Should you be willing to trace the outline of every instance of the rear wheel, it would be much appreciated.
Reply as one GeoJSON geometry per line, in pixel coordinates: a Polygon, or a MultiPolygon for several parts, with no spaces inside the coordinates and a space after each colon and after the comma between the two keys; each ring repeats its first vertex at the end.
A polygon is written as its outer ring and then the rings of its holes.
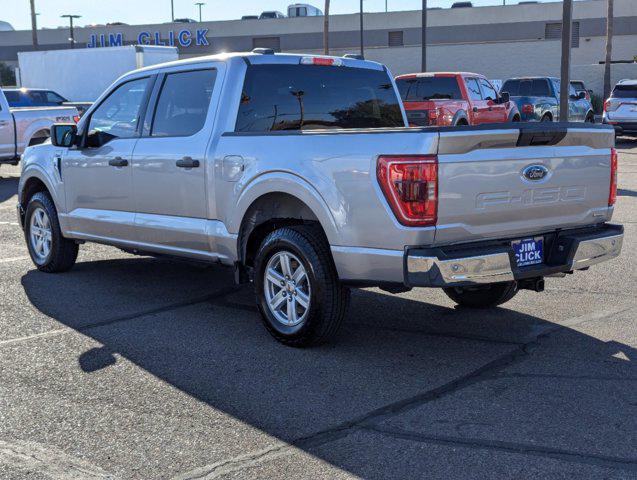
{"type": "Polygon", "coordinates": [[[594,115],[590,114],[586,117],[585,122],[588,123],[595,123],[594,115]]]}
{"type": "Polygon", "coordinates": [[[30,256],[38,269],[45,272],[52,273],[67,271],[74,265],[78,252],[78,245],[73,241],[63,237],[59,225],[57,213],[51,197],[45,192],[36,192],[28,203],[25,215],[25,237],[30,256]]]}
{"type": "Polygon", "coordinates": [[[456,287],[444,288],[444,292],[455,302],[461,306],[473,308],[488,308],[500,305],[510,300],[517,294],[518,290],[517,282],[514,281],[471,287],[456,287]]]}
{"type": "Polygon", "coordinates": [[[330,252],[329,247],[320,228],[310,225],[301,225],[277,229],[266,237],[260,247],[255,260],[255,283],[258,306],[266,328],[277,340],[289,346],[304,347],[325,343],[336,334],[343,322],[349,298],[349,290],[340,283],[330,252]]]}
{"type": "Polygon", "coordinates": [[[541,118],[541,122],[551,122],[552,120],[551,116],[547,114],[546,114],[541,118]]]}

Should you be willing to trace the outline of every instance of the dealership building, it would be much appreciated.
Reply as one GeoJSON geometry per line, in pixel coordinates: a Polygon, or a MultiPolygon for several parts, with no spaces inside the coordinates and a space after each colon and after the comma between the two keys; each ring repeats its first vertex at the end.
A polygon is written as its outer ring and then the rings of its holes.
{"type": "MultiPolygon", "coordinates": [[[[428,71],[475,71],[493,79],[505,79],[513,76],[534,75],[560,76],[562,2],[464,8],[432,9],[428,11],[427,44],[428,71]]],[[[182,58],[222,52],[248,51],[258,47],[267,47],[283,52],[323,53],[323,16],[258,20],[241,20],[194,23],[169,23],[150,25],[119,25],[75,28],[76,47],[104,48],[130,44],[176,45],[182,58]]],[[[421,11],[402,11],[383,13],[365,13],[364,18],[364,40],[365,58],[385,63],[394,74],[420,71],[421,45],[421,11]]],[[[572,77],[586,81],[589,87],[599,92],[602,84],[603,61],[605,57],[606,0],[584,0],[574,2],[572,47],[572,77]]],[[[637,76],[637,0],[615,0],[613,57],[613,80],[637,76]]],[[[331,15],[330,22],[330,54],[360,53],[359,14],[331,15]]],[[[33,50],[31,30],[18,31],[0,31],[0,61],[17,64],[18,52],[33,50]]],[[[68,29],[38,29],[39,50],[68,49],[68,29]]]]}

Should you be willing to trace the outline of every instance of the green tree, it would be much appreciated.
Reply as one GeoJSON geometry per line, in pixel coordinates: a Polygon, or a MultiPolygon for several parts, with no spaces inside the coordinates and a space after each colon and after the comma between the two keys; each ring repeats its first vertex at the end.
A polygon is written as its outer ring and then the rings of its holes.
{"type": "Polygon", "coordinates": [[[14,70],[4,62],[0,62],[0,85],[5,86],[12,85],[16,85],[16,79],[14,70]]]}

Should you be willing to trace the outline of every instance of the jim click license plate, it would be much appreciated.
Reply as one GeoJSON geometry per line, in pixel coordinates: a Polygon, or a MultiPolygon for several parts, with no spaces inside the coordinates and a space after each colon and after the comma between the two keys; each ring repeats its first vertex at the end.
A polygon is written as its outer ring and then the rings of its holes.
{"type": "Polygon", "coordinates": [[[517,266],[521,267],[539,264],[543,263],[543,237],[537,237],[533,238],[530,238],[513,241],[512,244],[516,258],[517,266]]]}

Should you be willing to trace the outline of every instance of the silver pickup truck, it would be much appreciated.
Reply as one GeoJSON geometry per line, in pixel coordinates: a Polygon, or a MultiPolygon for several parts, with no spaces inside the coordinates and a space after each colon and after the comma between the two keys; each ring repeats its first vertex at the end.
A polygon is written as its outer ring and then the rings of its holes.
{"type": "Polygon", "coordinates": [[[73,107],[40,107],[10,108],[2,89],[0,89],[0,165],[4,163],[16,165],[26,147],[42,143],[49,138],[52,124],[58,122],[71,122],[79,120],[77,109],[73,107]]]}
{"type": "Polygon", "coordinates": [[[543,290],[543,277],[566,275],[619,255],[624,228],[610,223],[616,196],[617,159],[612,126],[575,124],[504,124],[470,127],[406,128],[406,119],[393,78],[383,65],[358,59],[278,54],[265,50],[253,53],[200,57],[133,71],[114,83],[76,125],[54,125],[51,143],[29,148],[23,158],[18,210],[31,257],[39,270],[58,273],[72,268],[81,243],[88,241],[112,245],[131,253],[178,256],[235,267],[237,282],[254,282],[259,310],[270,333],[286,345],[305,346],[324,342],[336,333],[346,314],[350,287],[376,286],[394,293],[417,287],[441,287],[457,304],[482,308],[507,302],[521,289],[543,290]]]}

